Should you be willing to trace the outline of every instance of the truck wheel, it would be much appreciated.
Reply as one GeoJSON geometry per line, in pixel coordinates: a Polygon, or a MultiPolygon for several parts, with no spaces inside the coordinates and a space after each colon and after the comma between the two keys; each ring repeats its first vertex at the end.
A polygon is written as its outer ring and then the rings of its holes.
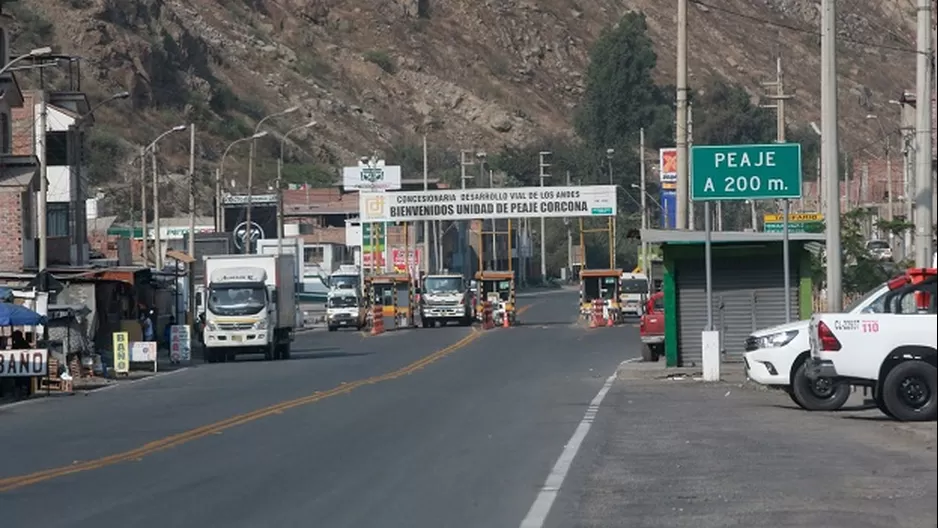
{"type": "Polygon", "coordinates": [[[264,357],[265,361],[271,361],[276,359],[277,353],[276,344],[269,344],[268,346],[264,347],[263,351],[264,353],[264,357]]]}
{"type": "Polygon", "coordinates": [[[642,362],[657,362],[659,358],[658,352],[656,348],[652,345],[647,344],[643,344],[642,349],[642,362]]]}
{"type": "Polygon", "coordinates": [[[203,358],[206,363],[212,364],[217,362],[217,354],[214,350],[207,348],[203,348],[203,358]]]}
{"type": "Polygon", "coordinates": [[[291,360],[291,343],[287,343],[282,345],[280,353],[280,360],[291,360]]]}
{"type": "Polygon", "coordinates": [[[927,363],[917,360],[911,360],[902,362],[889,371],[883,383],[882,398],[885,406],[895,419],[902,421],[934,421],[938,415],[938,393],[938,370],[927,363]]]}
{"type": "Polygon", "coordinates": [[[834,411],[843,407],[850,395],[851,388],[849,384],[836,381],[830,378],[820,378],[816,380],[811,380],[806,376],[807,362],[802,362],[795,371],[792,377],[790,395],[792,400],[804,410],[813,411],[834,411]]]}
{"type": "Polygon", "coordinates": [[[333,326],[329,325],[331,326],[328,326],[328,331],[331,332],[337,331],[337,327],[333,326]]]}
{"type": "Polygon", "coordinates": [[[467,316],[464,316],[460,321],[460,325],[465,327],[466,326],[471,326],[472,322],[472,318],[467,316]]]}

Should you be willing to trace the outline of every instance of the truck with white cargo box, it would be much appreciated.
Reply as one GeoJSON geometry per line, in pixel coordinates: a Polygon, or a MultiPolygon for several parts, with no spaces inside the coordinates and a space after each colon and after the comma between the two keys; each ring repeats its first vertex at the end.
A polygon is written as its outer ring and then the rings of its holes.
{"type": "Polygon", "coordinates": [[[205,360],[210,363],[230,361],[240,354],[263,354],[266,360],[288,359],[297,321],[295,255],[259,255],[222,255],[205,257],[205,300],[203,340],[205,360]]]}

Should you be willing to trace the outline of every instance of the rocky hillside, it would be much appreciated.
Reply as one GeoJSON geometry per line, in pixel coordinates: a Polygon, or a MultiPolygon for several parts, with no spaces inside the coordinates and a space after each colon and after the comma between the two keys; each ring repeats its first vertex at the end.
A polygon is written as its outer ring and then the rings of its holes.
{"type": "MultiPolygon", "coordinates": [[[[4,2],[4,11],[17,19],[15,51],[50,42],[63,52],[84,57],[84,87],[95,100],[125,88],[133,93],[131,101],[112,104],[98,114],[98,124],[134,144],[144,143],[169,126],[194,120],[202,125],[201,159],[214,161],[228,142],[249,132],[260,115],[298,104],[321,126],[297,140],[297,146],[323,165],[342,165],[376,148],[417,141],[418,134],[427,133],[431,144],[451,148],[497,148],[570,133],[572,112],[581,94],[590,45],[604,27],[629,10],[644,10],[658,51],[660,82],[674,83],[675,2],[671,0],[22,0],[4,2]]],[[[788,89],[795,94],[788,121],[800,127],[819,119],[819,18],[816,0],[690,0],[690,79],[699,87],[711,76],[723,76],[746,87],[755,96],[762,92],[760,83],[774,77],[775,55],[780,52],[787,66],[788,89]]],[[[880,126],[863,118],[877,112],[889,129],[898,125],[898,109],[886,103],[914,82],[914,14],[909,0],[854,0],[840,3],[840,50],[841,110],[848,149],[857,150],[879,144],[880,126]]],[[[297,114],[277,123],[284,129],[309,119],[297,114]]],[[[170,162],[184,163],[185,138],[175,138],[180,156],[170,162]]],[[[34,75],[20,84],[35,85],[34,75]]]]}

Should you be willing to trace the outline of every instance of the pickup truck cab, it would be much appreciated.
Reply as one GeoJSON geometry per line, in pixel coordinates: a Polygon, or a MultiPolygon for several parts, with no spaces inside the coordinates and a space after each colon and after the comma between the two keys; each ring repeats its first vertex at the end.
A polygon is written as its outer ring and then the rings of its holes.
{"type": "Polygon", "coordinates": [[[651,296],[645,303],[640,322],[640,333],[642,344],[642,360],[648,362],[656,362],[664,354],[665,334],[664,294],[661,290],[651,296]]]}
{"type": "Polygon", "coordinates": [[[811,356],[807,368],[807,376],[812,379],[827,377],[841,383],[871,387],[875,403],[884,414],[902,421],[933,421],[938,416],[938,319],[936,308],[938,277],[934,268],[910,270],[904,275],[890,281],[890,291],[885,300],[885,313],[865,314],[814,314],[809,325],[811,356]]]}
{"type": "MultiPolygon", "coordinates": [[[[802,320],[755,331],[745,341],[744,365],[749,379],[759,384],[784,390],[800,408],[811,411],[830,411],[840,409],[850,397],[851,388],[849,384],[837,384],[826,378],[807,379],[806,374],[806,362],[810,357],[809,320],[802,320]]],[[[845,309],[845,313],[854,315],[883,312],[886,295],[890,292],[887,282],[872,290],[845,309]]]]}

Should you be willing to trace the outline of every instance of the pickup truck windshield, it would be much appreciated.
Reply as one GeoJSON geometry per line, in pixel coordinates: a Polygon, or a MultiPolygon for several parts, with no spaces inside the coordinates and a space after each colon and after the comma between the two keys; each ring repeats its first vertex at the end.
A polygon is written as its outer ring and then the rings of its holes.
{"type": "Polygon", "coordinates": [[[208,297],[208,308],[213,314],[224,316],[234,316],[253,315],[263,310],[267,303],[267,296],[265,286],[239,286],[217,286],[211,288],[208,297]]]}
{"type": "Polygon", "coordinates": [[[648,281],[643,279],[626,279],[622,281],[622,293],[629,294],[648,294],[648,281]]]}
{"type": "Polygon", "coordinates": [[[334,297],[329,299],[328,308],[349,308],[356,307],[358,304],[356,297],[334,297]]]}
{"type": "Polygon", "coordinates": [[[463,282],[461,278],[457,277],[427,277],[424,282],[424,291],[429,294],[444,293],[461,292],[463,288],[463,282]]]}

